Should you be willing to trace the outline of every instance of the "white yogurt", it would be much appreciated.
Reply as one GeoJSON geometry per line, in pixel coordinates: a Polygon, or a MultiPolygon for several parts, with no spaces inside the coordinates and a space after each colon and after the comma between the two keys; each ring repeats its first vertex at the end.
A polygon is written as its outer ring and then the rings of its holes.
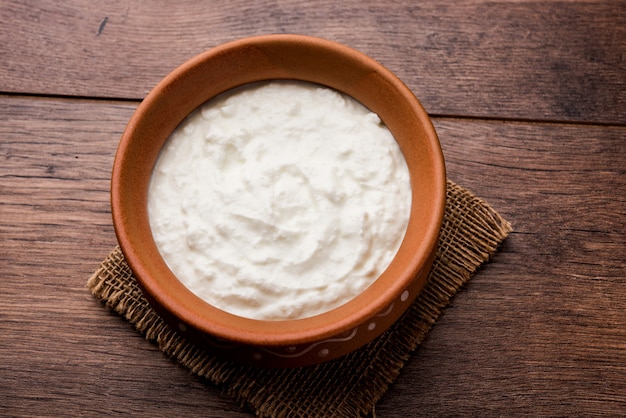
{"type": "Polygon", "coordinates": [[[209,101],[191,114],[174,132],[166,144],[155,167],[149,191],[149,219],[157,247],[173,273],[193,292],[214,306],[234,314],[255,319],[276,320],[308,317],[330,310],[352,299],[370,285],[388,266],[400,245],[407,227],[411,202],[411,188],[407,165],[394,138],[378,117],[353,99],[328,88],[301,82],[274,81],[250,85],[209,101]]]}

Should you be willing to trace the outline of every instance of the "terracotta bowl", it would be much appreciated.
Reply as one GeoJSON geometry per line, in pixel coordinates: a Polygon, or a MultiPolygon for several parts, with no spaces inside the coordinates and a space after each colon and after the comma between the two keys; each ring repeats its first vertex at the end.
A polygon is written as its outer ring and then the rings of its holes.
{"type": "Polygon", "coordinates": [[[296,35],[267,35],[230,42],[200,54],[166,76],[149,94],[135,112],[122,136],[114,162],[111,194],[113,219],[118,242],[147,300],[170,326],[191,341],[218,355],[243,363],[266,367],[291,367],[311,365],[340,357],[366,344],[381,334],[404,313],[423,287],[432,264],[445,204],[445,166],[437,135],[426,113],[414,95],[397,77],[374,60],[348,47],[322,39],[296,35]],[[378,114],[396,138],[408,164],[413,193],[411,213],[407,232],[399,250],[390,265],[372,285],[348,303],[325,313],[304,319],[277,321],[262,321],[235,316],[208,304],[188,290],[172,273],[160,255],[152,236],[147,213],[148,188],[152,170],[162,147],[175,127],[198,106],[220,93],[244,84],[268,79],[295,79],[326,85],[350,95],[378,114]]]}

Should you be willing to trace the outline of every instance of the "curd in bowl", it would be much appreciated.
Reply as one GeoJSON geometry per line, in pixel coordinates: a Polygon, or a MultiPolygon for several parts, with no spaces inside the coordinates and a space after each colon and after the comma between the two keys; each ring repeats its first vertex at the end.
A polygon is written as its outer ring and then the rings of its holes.
{"type": "Polygon", "coordinates": [[[215,98],[196,110],[177,127],[163,148],[153,173],[148,198],[150,223],[156,244],[171,270],[191,291],[212,305],[236,315],[263,320],[282,320],[308,317],[331,310],[357,296],[386,269],[401,244],[408,223],[411,203],[411,187],[407,165],[396,141],[377,115],[349,96],[316,84],[291,81],[272,81],[245,86],[215,98]]]}

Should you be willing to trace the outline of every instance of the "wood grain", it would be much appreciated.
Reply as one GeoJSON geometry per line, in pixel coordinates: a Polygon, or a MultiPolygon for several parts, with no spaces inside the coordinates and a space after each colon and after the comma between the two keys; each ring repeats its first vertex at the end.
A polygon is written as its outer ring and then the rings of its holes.
{"type": "Polygon", "coordinates": [[[126,323],[99,305],[86,288],[86,280],[116,243],[111,221],[109,198],[110,171],[118,139],[136,105],[127,103],[0,97],[0,159],[0,193],[2,197],[0,204],[0,264],[2,273],[0,313],[0,416],[93,416],[130,415],[169,416],[198,414],[198,406],[219,417],[222,410],[231,411],[230,416],[245,416],[233,402],[218,394],[217,389],[203,384],[172,363],[155,347],[150,345],[126,323]]]}
{"type": "Polygon", "coordinates": [[[183,0],[176,3],[111,0],[100,2],[42,0],[35,2],[5,1],[0,4],[0,37],[0,92],[25,94],[140,99],[165,75],[191,57],[220,43],[255,34],[294,32],[323,37],[344,43],[377,59],[396,73],[420,98],[429,112],[434,115],[530,120],[587,122],[626,125],[626,3],[622,1],[505,1],[433,0],[416,3],[408,1],[376,2],[322,0],[314,2],[264,0],[252,2],[183,0]]]}
{"type": "Polygon", "coordinates": [[[579,127],[559,124],[527,124],[439,119],[435,122],[444,147],[450,176],[487,199],[512,223],[515,229],[492,264],[487,265],[456,298],[405,370],[406,386],[396,385],[377,409],[381,416],[410,415],[415,411],[428,411],[427,415],[509,416],[514,415],[550,416],[621,415],[626,412],[626,384],[623,378],[626,368],[626,316],[623,309],[623,300],[626,293],[626,222],[626,148],[624,128],[579,127]]]}
{"type": "MultiPolygon", "coordinates": [[[[500,253],[458,295],[377,408],[377,417],[475,415],[553,415],[619,414],[626,411],[626,321],[624,296],[626,292],[626,222],[626,128],[546,123],[524,123],[446,118],[434,119],[446,155],[449,177],[487,200],[514,225],[515,230],[500,253]]],[[[109,212],[109,176],[117,141],[136,105],[128,102],[75,99],[0,96],[0,194],[0,264],[1,268],[0,295],[0,415],[7,416],[202,416],[241,417],[250,415],[216,388],[189,375],[141,338],[129,325],[96,303],[85,287],[86,279],[116,243],[109,212]]]]}

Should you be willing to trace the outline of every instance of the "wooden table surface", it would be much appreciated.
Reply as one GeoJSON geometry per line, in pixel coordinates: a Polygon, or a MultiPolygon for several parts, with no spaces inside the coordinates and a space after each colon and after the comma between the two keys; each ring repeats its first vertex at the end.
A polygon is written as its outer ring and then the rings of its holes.
{"type": "Polygon", "coordinates": [[[119,137],[138,103],[163,76],[191,57],[220,43],[250,35],[270,33],[304,33],[340,42],[372,56],[396,73],[415,93],[433,119],[444,150],[449,178],[487,199],[516,229],[494,259],[462,289],[377,407],[377,417],[474,415],[626,415],[626,1],[387,1],[191,1],[2,1],[0,10],[0,416],[199,416],[242,417],[251,415],[216,388],[190,375],[146,341],[128,324],[102,307],[85,288],[86,280],[116,244],[109,208],[110,172],[119,137]]]}

